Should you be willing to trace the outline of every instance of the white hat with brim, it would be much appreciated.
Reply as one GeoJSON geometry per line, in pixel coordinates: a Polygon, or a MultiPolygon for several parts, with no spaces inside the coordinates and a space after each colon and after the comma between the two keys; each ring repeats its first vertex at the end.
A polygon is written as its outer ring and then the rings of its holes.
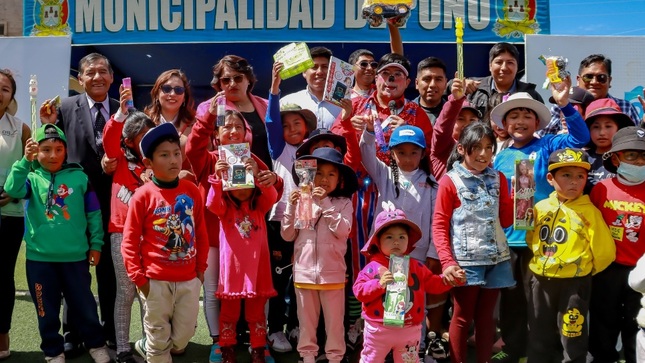
{"type": "Polygon", "coordinates": [[[502,121],[504,117],[510,110],[518,108],[524,108],[533,110],[537,114],[539,122],[536,131],[544,128],[549,124],[551,117],[549,110],[545,104],[532,98],[530,94],[525,92],[518,92],[509,96],[507,100],[499,104],[491,111],[490,116],[491,120],[500,128],[505,129],[502,121]]]}

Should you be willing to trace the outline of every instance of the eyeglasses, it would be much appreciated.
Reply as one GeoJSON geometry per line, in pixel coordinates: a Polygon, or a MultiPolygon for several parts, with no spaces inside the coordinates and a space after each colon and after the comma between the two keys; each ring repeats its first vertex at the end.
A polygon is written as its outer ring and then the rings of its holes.
{"type": "Polygon", "coordinates": [[[388,79],[393,76],[396,80],[400,80],[406,78],[406,76],[403,72],[399,71],[392,72],[386,71],[382,71],[378,73],[382,78],[387,80],[388,79]]]}
{"type": "Polygon", "coordinates": [[[378,62],[374,61],[364,61],[366,60],[359,62],[358,64],[361,69],[367,69],[368,67],[368,66],[373,69],[376,69],[378,65],[378,62]]]}
{"type": "Polygon", "coordinates": [[[162,85],[161,88],[162,92],[166,94],[170,94],[173,90],[176,95],[183,95],[185,91],[185,88],[180,86],[175,86],[175,87],[168,85],[162,85]]]}
{"type": "Polygon", "coordinates": [[[640,158],[644,160],[645,160],[645,151],[619,151],[618,154],[622,156],[622,158],[626,161],[635,161],[640,158]]]}
{"type": "Polygon", "coordinates": [[[219,79],[220,81],[223,85],[227,85],[231,83],[231,81],[235,82],[237,84],[241,83],[244,79],[244,75],[243,74],[239,74],[232,77],[223,77],[219,79]]]}
{"type": "Polygon", "coordinates": [[[586,74],[581,76],[581,78],[584,82],[585,83],[589,83],[595,78],[597,82],[603,84],[607,83],[609,76],[606,74],[586,74]]]}

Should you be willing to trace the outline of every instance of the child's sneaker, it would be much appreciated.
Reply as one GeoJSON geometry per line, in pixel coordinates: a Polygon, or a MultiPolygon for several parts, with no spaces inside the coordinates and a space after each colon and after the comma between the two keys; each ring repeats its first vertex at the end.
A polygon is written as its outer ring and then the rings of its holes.
{"type": "Polygon", "coordinates": [[[103,347],[93,348],[89,349],[89,352],[95,363],[108,363],[112,362],[108,352],[107,346],[101,346],[103,347]]]}
{"type": "Polygon", "coordinates": [[[225,363],[236,363],[236,355],[235,351],[234,346],[228,346],[226,347],[221,347],[222,358],[222,362],[225,363]]]}
{"type": "Polygon", "coordinates": [[[300,331],[299,327],[296,327],[290,331],[288,335],[288,338],[292,346],[293,348],[293,346],[297,347],[300,331]]]}
{"type": "Polygon", "coordinates": [[[144,358],[145,360],[146,356],[146,338],[142,338],[142,339],[137,340],[134,345],[134,347],[138,354],[144,358]]]}
{"type": "Polygon", "coordinates": [[[57,356],[53,357],[45,357],[45,361],[48,363],[65,363],[65,357],[64,353],[62,353],[57,356]]]}
{"type": "Polygon", "coordinates": [[[511,356],[502,350],[496,354],[491,358],[491,362],[500,363],[517,363],[519,360],[519,358],[511,356]]]}
{"type": "Polygon", "coordinates": [[[219,342],[215,342],[211,347],[211,349],[209,359],[209,363],[219,363],[223,362],[222,349],[218,343],[219,342]]]}
{"type": "Polygon", "coordinates": [[[437,337],[435,332],[432,331],[428,333],[429,340],[430,339],[426,353],[426,356],[430,355],[436,360],[446,359],[449,358],[449,352],[448,343],[445,339],[437,337]]]}
{"type": "Polygon", "coordinates": [[[282,353],[290,352],[293,349],[289,341],[281,330],[268,336],[268,340],[269,344],[274,351],[282,353]]]}
{"type": "Polygon", "coordinates": [[[132,352],[130,351],[125,352],[118,353],[115,360],[116,363],[137,363],[133,356],[132,352]]]}

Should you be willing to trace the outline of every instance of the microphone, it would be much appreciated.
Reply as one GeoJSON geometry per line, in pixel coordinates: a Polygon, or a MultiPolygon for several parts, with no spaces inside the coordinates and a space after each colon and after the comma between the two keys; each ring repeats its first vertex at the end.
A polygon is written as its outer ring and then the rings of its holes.
{"type": "Polygon", "coordinates": [[[394,100],[390,100],[392,101],[389,101],[388,105],[391,115],[397,116],[397,111],[396,102],[394,100]]]}

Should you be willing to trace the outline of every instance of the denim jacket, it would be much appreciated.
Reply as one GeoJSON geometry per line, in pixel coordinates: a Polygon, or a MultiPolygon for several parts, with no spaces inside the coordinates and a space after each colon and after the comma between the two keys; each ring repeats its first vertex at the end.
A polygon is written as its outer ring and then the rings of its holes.
{"type": "Polygon", "coordinates": [[[500,190],[499,173],[490,168],[485,169],[480,175],[474,175],[463,167],[460,163],[455,163],[452,170],[446,174],[450,177],[456,187],[458,196],[461,203],[460,207],[454,210],[451,222],[451,229],[452,243],[455,258],[460,266],[493,265],[510,259],[510,254],[505,235],[501,227],[499,217],[499,202],[500,190]]]}

